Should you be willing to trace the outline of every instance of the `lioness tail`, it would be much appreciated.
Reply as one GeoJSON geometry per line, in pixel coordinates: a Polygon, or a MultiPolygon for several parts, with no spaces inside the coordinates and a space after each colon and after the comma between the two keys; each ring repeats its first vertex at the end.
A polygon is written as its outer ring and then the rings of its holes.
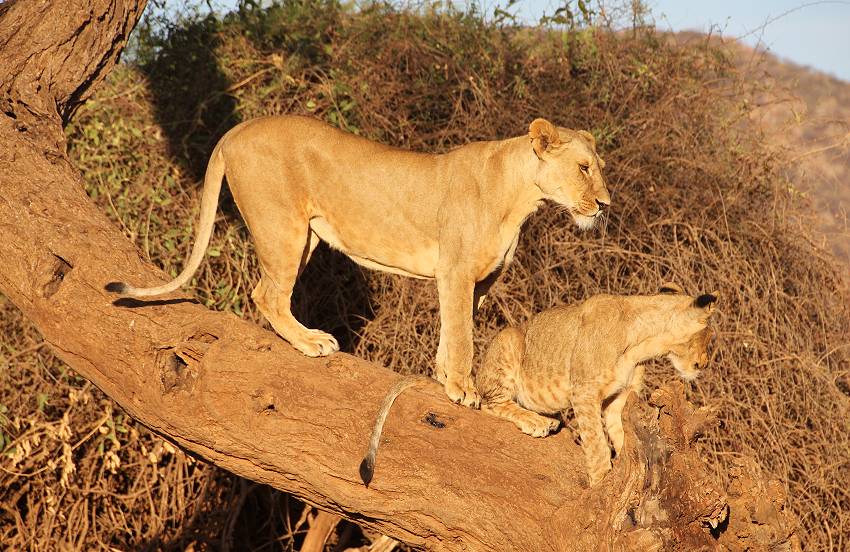
{"type": "Polygon", "coordinates": [[[405,376],[396,382],[386,395],[376,418],[369,444],[368,450],[360,465],[359,470],[360,476],[365,486],[368,486],[373,477],[376,458],[383,426],[389,412],[395,400],[403,391],[412,386],[430,379],[423,376],[405,376]]]}
{"type": "Polygon", "coordinates": [[[201,264],[212,234],[219,196],[225,171],[225,164],[221,149],[222,139],[214,149],[207,167],[201,201],[200,212],[195,242],[189,259],[182,272],[174,279],[166,284],[160,286],[147,288],[137,288],[123,282],[111,282],[104,287],[107,291],[131,297],[148,297],[162,295],[176,290],[188,282],[201,264]]]}

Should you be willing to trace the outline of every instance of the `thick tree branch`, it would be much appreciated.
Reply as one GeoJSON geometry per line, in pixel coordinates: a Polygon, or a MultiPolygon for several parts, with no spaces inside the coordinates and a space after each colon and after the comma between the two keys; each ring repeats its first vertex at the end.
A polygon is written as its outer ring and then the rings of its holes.
{"type": "MultiPolygon", "coordinates": [[[[3,69],[0,133],[0,289],[31,319],[61,358],[147,426],[223,468],[274,487],[410,543],[435,549],[504,550],[588,550],[606,546],[626,551],[715,541],[706,524],[723,520],[727,497],[704,473],[686,435],[676,435],[677,428],[703,425],[705,416],[689,414],[680,399],[658,399],[656,421],[671,412],[674,424],[626,422],[627,443],[623,459],[600,486],[588,490],[580,451],[567,431],[541,441],[523,436],[509,423],[448,403],[438,386],[414,389],[400,397],[388,421],[374,480],[368,490],[360,483],[357,469],[376,409],[396,375],[343,353],[323,360],[303,357],[271,333],[229,314],[210,312],[182,295],[154,303],[115,305],[102,286],[115,278],[150,285],[168,278],[141,260],[138,252],[86,197],[79,174],[66,157],[61,122],[113,63],[144,1],[49,2],[15,2],[0,9],[0,65],[3,69]],[[688,483],[701,484],[695,495],[688,483]]],[[[779,496],[769,505],[777,516],[761,523],[772,530],[770,542],[792,542],[779,496]]]]}
{"type": "Polygon", "coordinates": [[[0,106],[6,115],[16,118],[21,124],[33,124],[43,120],[52,121],[57,115],[66,121],[80,103],[88,97],[92,87],[105,78],[126,43],[130,32],[137,22],[146,4],[146,0],[95,1],[77,0],[28,2],[17,0],[11,0],[0,7],[0,81],[2,85],[0,106]]]}

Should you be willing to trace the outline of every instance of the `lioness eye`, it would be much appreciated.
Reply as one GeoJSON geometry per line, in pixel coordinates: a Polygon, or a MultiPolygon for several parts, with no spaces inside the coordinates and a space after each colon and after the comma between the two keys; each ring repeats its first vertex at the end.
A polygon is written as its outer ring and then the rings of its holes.
{"type": "Polygon", "coordinates": [[[589,165],[585,164],[580,164],[580,170],[585,173],[587,173],[589,170],[589,165]]]}

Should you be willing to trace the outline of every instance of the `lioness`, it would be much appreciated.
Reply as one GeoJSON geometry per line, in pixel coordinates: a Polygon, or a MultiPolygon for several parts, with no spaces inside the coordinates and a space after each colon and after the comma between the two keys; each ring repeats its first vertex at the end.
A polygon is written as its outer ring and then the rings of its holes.
{"type": "MultiPolygon", "coordinates": [[[[513,421],[523,432],[536,437],[544,437],[559,427],[559,420],[542,415],[562,412],[572,406],[582,443],[591,485],[596,483],[611,469],[611,453],[605,431],[618,454],[623,444],[622,412],[629,391],[640,391],[644,370],[640,363],[655,357],[666,356],[683,379],[693,380],[709,360],[708,347],[714,334],[708,324],[717,300],[716,294],[704,294],[697,297],[686,296],[676,284],[665,284],[659,295],[639,296],[596,295],[581,303],[553,308],[536,314],[524,326],[505,328],[491,341],[482,364],[475,376],[475,385],[482,399],[482,410],[513,421]]],[[[387,395],[377,417],[367,453],[360,467],[360,475],[366,485],[371,480],[382,427],[394,399],[405,389],[418,382],[416,376],[400,379],[387,395]]]]}
{"type": "Polygon", "coordinates": [[[470,377],[473,353],[472,316],[488,288],[513,257],[523,221],[547,198],[567,207],[580,228],[590,228],[611,202],[591,133],[560,128],[541,118],[531,122],[528,135],[501,141],[471,143],[442,155],[416,153],[379,144],[308,118],[293,116],[272,116],[243,122],[226,133],[215,147],[207,168],[196,240],[186,267],[172,282],[152,288],[138,288],[114,281],[106,289],[132,297],[150,297],[172,292],[188,282],[201,263],[211,235],[222,179],[225,175],[237,205],[253,237],[261,266],[261,278],[251,296],[276,332],[307,356],[325,356],[339,349],[334,336],[299,324],[289,309],[294,282],[321,239],[363,266],[403,275],[436,280],[440,304],[440,335],[435,374],[451,400],[476,408],[480,401],[470,377]]]}

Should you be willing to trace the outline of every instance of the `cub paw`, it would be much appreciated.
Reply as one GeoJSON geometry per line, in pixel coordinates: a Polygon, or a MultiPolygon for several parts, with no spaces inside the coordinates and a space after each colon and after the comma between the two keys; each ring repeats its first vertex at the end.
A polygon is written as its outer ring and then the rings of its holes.
{"type": "Polygon", "coordinates": [[[464,377],[459,381],[454,379],[445,381],[444,387],[449,399],[458,404],[472,408],[479,408],[481,400],[469,377],[464,377]]]}
{"type": "Polygon", "coordinates": [[[318,357],[327,356],[339,350],[339,346],[337,340],[331,335],[322,331],[309,328],[306,332],[290,340],[291,345],[305,355],[309,357],[318,357]]]}
{"type": "Polygon", "coordinates": [[[535,415],[534,419],[530,417],[517,422],[517,425],[522,432],[535,437],[544,437],[557,430],[560,424],[559,420],[550,418],[543,416],[535,415]]]}
{"type": "Polygon", "coordinates": [[[603,462],[603,463],[590,469],[588,475],[590,486],[592,487],[598,484],[605,476],[611,469],[611,461],[603,462]]]}

